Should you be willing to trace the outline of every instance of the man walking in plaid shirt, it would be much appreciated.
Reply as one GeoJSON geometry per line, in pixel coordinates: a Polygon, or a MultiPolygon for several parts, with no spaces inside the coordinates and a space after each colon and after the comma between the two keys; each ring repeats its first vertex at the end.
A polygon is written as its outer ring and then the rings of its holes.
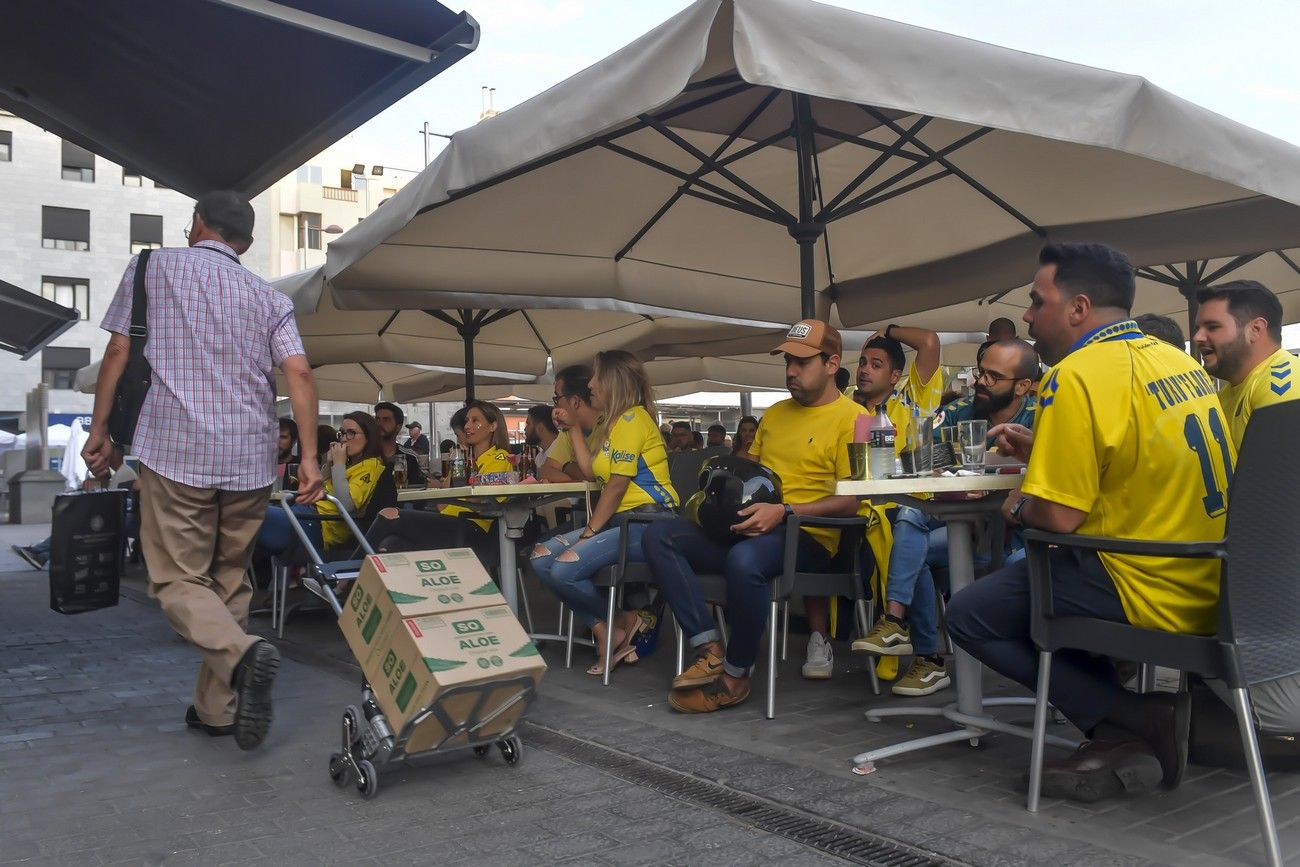
{"type": "MultiPolygon", "coordinates": [[[[199,198],[186,236],[190,247],[155,250],[148,261],[146,279],[148,337],[145,354],[152,367],[152,383],[140,413],[131,450],[140,462],[142,548],[149,571],[150,590],[174,629],[203,654],[187,725],[215,736],[232,734],[241,750],[259,745],[271,724],[271,688],[280,660],[272,644],[245,632],[252,589],[243,579],[267,506],[275,471],[278,431],[272,366],[278,366],[286,379],[304,455],[316,454],[317,394],[288,298],[241,265],[239,257],[251,246],[254,218],[252,207],[236,193],[221,190],[199,198]]],[[[90,433],[82,454],[95,476],[106,474],[112,449],[107,430],[113,397],[128,356],[136,260],[132,258],[101,326],[112,334],[101,368],[90,433]]],[[[299,469],[299,502],[310,503],[320,498],[323,484],[316,463],[304,460],[299,469]]]]}

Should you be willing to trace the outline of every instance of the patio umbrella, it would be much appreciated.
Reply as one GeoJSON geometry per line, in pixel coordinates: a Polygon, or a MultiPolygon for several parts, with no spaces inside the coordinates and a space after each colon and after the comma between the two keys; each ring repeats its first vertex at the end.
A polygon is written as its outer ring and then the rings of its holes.
{"type": "Polygon", "coordinates": [[[472,18],[431,0],[394,0],[363,4],[323,0],[133,0],[128,4],[86,0],[44,0],[15,7],[8,26],[0,29],[0,107],[117,163],[194,197],[213,189],[235,189],[252,196],[475,50],[479,27],[472,18]]]}
{"type": "Polygon", "coordinates": [[[327,268],[339,306],[351,308],[458,307],[576,307],[715,315],[783,322],[801,314],[827,316],[834,301],[843,324],[878,322],[1007,290],[1024,283],[1044,241],[1087,239],[1115,243],[1143,265],[1284,249],[1300,242],[1300,149],[1181,100],[1137,77],[1083,67],[802,0],[700,0],[627,47],[517,107],[456,135],[435,163],[376,214],[329,246],[327,268]]]}

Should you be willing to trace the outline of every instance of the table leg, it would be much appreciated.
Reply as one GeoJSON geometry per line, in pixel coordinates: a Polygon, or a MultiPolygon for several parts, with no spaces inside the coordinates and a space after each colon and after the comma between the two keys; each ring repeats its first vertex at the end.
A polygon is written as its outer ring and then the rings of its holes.
{"type": "Polygon", "coordinates": [[[500,582],[502,592],[507,604],[518,614],[517,587],[517,568],[516,551],[514,541],[510,536],[510,531],[506,514],[496,520],[498,526],[500,582]]]}
{"type": "MultiPolygon", "coordinates": [[[[974,554],[973,550],[974,520],[968,517],[955,517],[947,521],[950,592],[954,595],[974,582],[974,554]]],[[[956,677],[957,705],[959,711],[968,715],[982,714],[982,666],[961,648],[954,648],[954,672],[956,677]]]]}

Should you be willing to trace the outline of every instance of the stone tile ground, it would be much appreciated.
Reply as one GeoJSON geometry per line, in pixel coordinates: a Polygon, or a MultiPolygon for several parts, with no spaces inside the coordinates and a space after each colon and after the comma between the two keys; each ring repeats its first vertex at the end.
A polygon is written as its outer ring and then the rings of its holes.
{"type": "MultiPolygon", "coordinates": [[[[369,803],[328,783],[325,758],[336,747],[339,711],[356,697],[356,671],[330,619],[309,612],[292,617],[282,646],[286,659],[277,688],[277,726],[262,750],[242,754],[228,741],[186,732],[182,720],[196,659],[137,589],[128,589],[119,608],[68,618],[47,611],[44,573],[0,576],[0,863],[102,864],[111,863],[523,863],[828,863],[820,853],[541,750],[531,750],[518,768],[457,753],[386,773],[379,797],[369,803]]],[[[861,664],[843,652],[830,683],[806,683],[797,676],[800,641],[791,638],[791,660],[781,668],[777,720],[763,720],[761,699],[708,719],[675,715],[664,702],[670,652],[618,670],[609,689],[584,674],[589,651],[581,651],[568,671],[556,646],[544,649],[552,666],[531,719],[535,723],[973,864],[1191,864],[1260,863],[1254,816],[1244,776],[1197,769],[1181,790],[1091,807],[1049,801],[1037,817],[1024,812],[1021,783],[1028,745],[1006,736],[986,738],[978,749],[959,744],[890,760],[865,779],[849,775],[849,758],[863,748],[939,730],[935,720],[865,722],[863,708],[897,700],[870,696],[861,664]]],[[[1286,853],[1300,862],[1300,778],[1274,774],[1271,784],[1286,853]]],[[[1028,710],[1003,711],[1004,718],[1027,720],[1028,710]]]]}

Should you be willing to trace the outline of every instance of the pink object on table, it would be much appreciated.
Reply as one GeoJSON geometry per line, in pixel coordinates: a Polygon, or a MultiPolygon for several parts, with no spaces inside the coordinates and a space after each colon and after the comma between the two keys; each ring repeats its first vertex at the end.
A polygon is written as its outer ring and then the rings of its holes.
{"type": "Polygon", "coordinates": [[[854,421],[854,437],[853,441],[856,443],[864,443],[869,441],[872,416],[865,414],[859,414],[854,421]]]}

